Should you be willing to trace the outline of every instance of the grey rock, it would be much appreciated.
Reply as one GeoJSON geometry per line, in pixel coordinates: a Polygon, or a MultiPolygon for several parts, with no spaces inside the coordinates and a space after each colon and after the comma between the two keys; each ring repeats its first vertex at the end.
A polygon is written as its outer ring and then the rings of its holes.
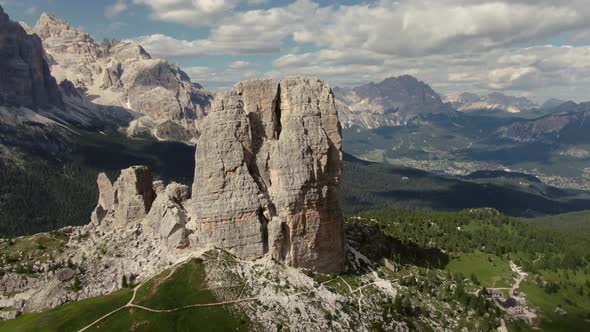
{"type": "Polygon", "coordinates": [[[175,183],[171,183],[166,188],[163,193],[158,195],[151,209],[142,224],[149,228],[162,239],[166,242],[168,246],[175,248],[183,248],[188,246],[189,242],[188,238],[189,232],[186,228],[188,220],[187,212],[183,204],[190,196],[190,191],[188,186],[175,183]]]}
{"type": "Polygon", "coordinates": [[[116,205],[114,210],[115,224],[122,227],[128,223],[134,224],[140,222],[148,213],[157,195],[152,188],[153,178],[149,169],[145,166],[133,166],[122,171],[120,176],[113,186],[114,190],[114,201],[116,205]]]}
{"type": "Polygon", "coordinates": [[[326,272],[341,271],[344,258],[342,220],[338,198],[341,175],[341,131],[332,93],[320,79],[291,78],[280,81],[266,80],[241,82],[232,91],[220,94],[202,125],[202,132],[197,145],[195,178],[192,197],[197,242],[227,249],[243,258],[256,258],[269,255],[292,266],[303,267],[326,272]]]}
{"type": "Polygon", "coordinates": [[[27,276],[14,273],[5,273],[3,277],[0,280],[0,294],[18,293],[34,287],[38,285],[39,281],[38,279],[32,278],[27,276]]]}
{"type": "Polygon", "coordinates": [[[56,81],[52,76],[48,65],[44,57],[44,52],[41,41],[38,36],[28,34],[19,23],[11,21],[0,5],[0,74],[0,105],[17,106],[22,106],[34,109],[41,108],[64,107],[56,81]]]}
{"type": "MultiPolygon", "coordinates": [[[[84,90],[88,96],[92,96],[92,102],[100,105],[124,107],[149,118],[154,123],[147,130],[157,138],[189,141],[198,136],[196,122],[206,114],[213,96],[199,85],[191,82],[187,74],[178,67],[163,60],[153,58],[139,45],[132,43],[105,40],[99,46],[89,34],[76,30],[68,23],[50,14],[43,13],[32,30],[42,39],[44,46],[51,58],[51,70],[58,81],[69,80],[76,88],[84,90]],[[159,126],[169,121],[176,123],[181,129],[167,125],[159,126]]],[[[131,129],[130,133],[137,132],[131,129]]]]}
{"type": "Polygon", "coordinates": [[[153,202],[156,198],[156,193],[153,188],[153,178],[148,168],[144,166],[133,166],[122,171],[120,176],[115,183],[111,185],[110,181],[104,173],[99,174],[97,182],[99,189],[99,202],[92,215],[91,220],[95,226],[104,225],[106,228],[110,227],[121,228],[129,224],[133,225],[141,222],[150,210],[153,202]]]}
{"type": "Polygon", "coordinates": [[[107,216],[108,212],[114,210],[114,192],[113,187],[111,182],[105,173],[100,173],[97,179],[97,183],[99,191],[99,197],[98,204],[91,216],[91,221],[96,225],[100,225],[103,219],[107,216]]]}
{"type": "Polygon", "coordinates": [[[63,268],[58,270],[57,270],[55,274],[56,277],[59,281],[64,282],[70,280],[74,277],[76,273],[73,269],[67,268],[63,268]]]}

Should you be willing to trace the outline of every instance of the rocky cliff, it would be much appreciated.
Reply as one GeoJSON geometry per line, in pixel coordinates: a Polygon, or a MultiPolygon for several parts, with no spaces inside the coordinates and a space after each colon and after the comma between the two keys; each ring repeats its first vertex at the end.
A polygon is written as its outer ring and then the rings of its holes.
{"type": "Polygon", "coordinates": [[[232,91],[222,94],[215,100],[211,112],[203,122],[203,129],[197,145],[195,181],[193,187],[193,223],[198,242],[225,248],[243,258],[257,258],[267,255],[293,266],[328,272],[340,271],[343,267],[343,252],[342,217],[338,201],[342,159],[340,127],[332,93],[322,81],[316,79],[290,78],[279,82],[272,80],[241,82],[232,91]]]}
{"type": "Polygon", "coordinates": [[[153,58],[139,45],[125,42],[104,40],[101,44],[96,43],[89,34],[74,29],[66,22],[50,14],[43,13],[30,32],[37,34],[41,39],[51,66],[51,72],[59,82],[69,81],[76,88],[81,90],[93,104],[124,107],[145,116],[130,124],[128,134],[133,135],[145,131],[163,139],[188,140],[198,136],[197,121],[205,115],[212,99],[212,95],[197,84],[191,82],[189,76],[178,67],[163,60],[153,58]]]}
{"type": "Polygon", "coordinates": [[[122,279],[140,281],[191,257],[199,257],[214,247],[228,251],[239,259],[261,259],[258,263],[271,265],[277,262],[321,272],[339,272],[345,269],[345,252],[343,222],[339,202],[342,154],[341,130],[331,90],[320,79],[290,78],[280,81],[270,80],[248,81],[237,84],[231,91],[223,93],[216,99],[211,112],[202,123],[202,132],[197,145],[195,177],[192,189],[185,185],[155,180],[147,166],[133,166],[123,170],[114,183],[102,172],[98,177],[99,198],[88,225],[59,230],[69,240],[61,244],[66,251],[56,254],[55,263],[39,263],[33,267],[37,278],[22,278],[17,272],[0,279],[0,289],[19,287],[9,296],[0,296],[0,306],[14,309],[14,313],[42,310],[68,302],[109,293],[120,288],[122,279]]]}
{"type": "Polygon", "coordinates": [[[51,75],[48,65],[44,58],[44,53],[41,41],[36,35],[28,35],[19,24],[11,20],[0,6],[0,105],[11,106],[22,106],[32,109],[58,107],[62,107],[63,103],[55,80],[51,75]]]}

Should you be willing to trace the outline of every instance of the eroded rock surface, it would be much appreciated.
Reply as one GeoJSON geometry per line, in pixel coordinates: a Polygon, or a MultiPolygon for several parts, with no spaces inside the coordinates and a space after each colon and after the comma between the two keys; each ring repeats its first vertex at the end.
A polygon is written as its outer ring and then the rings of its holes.
{"type": "Polygon", "coordinates": [[[39,108],[62,107],[63,104],[56,81],[51,75],[48,64],[44,58],[43,46],[38,36],[27,34],[20,24],[11,21],[0,5],[0,105],[17,106],[22,106],[34,109],[39,108]]]}
{"type": "MultiPolygon", "coordinates": [[[[149,118],[142,121],[142,125],[150,124],[146,131],[163,139],[189,141],[198,135],[196,121],[206,115],[213,96],[199,85],[191,82],[187,74],[178,67],[163,60],[153,58],[139,45],[127,42],[105,40],[100,44],[96,43],[89,34],[77,30],[66,22],[50,14],[43,13],[34,28],[29,29],[41,38],[51,66],[51,71],[59,83],[68,79],[74,87],[83,90],[93,103],[101,105],[124,107],[149,118]],[[174,122],[177,126],[170,126],[170,121],[174,122]]],[[[132,130],[128,132],[135,135],[136,131],[132,130]]]]}
{"type": "Polygon", "coordinates": [[[143,224],[148,227],[171,247],[176,248],[186,248],[189,244],[188,238],[189,232],[186,227],[188,220],[187,212],[184,205],[190,197],[190,190],[188,186],[171,182],[165,189],[164,188],[153,203],[151,209],[143,224]]]}
{"type": "Polygon", "coordinates": [[[341,175],[341,130],[331,90],[319,79],[291,78],[280,81],[268,80],[240,82],[229,92],[221,94],[214,103],[210,114],[203,122],[201,135],[197,147],[195,181],[193,187],[193,217],[196,227],[196,241],[203,244],[212,244],[229,250],[241,258],[257,258],[267,254],[292,266],[309,268],[320,271],[338,271],[343,269],[343,240],[342,219],[338,198],[341,175]]]}
{"type": "Polygon", "coordinates": [[[151,208],[152,204],[156,198],[156,194],[153,188],[153,178],[148,168],[144,166],[133,166],[121,171],[120,177],[113,185],[104,173],[99,174],[97,182],[99,189],[99,202],[92,215],[92,222],[96,225],[100,225],[105,224],[105,227],[122,227],[128,224],[136,224],[143,220],[151,208]]]}

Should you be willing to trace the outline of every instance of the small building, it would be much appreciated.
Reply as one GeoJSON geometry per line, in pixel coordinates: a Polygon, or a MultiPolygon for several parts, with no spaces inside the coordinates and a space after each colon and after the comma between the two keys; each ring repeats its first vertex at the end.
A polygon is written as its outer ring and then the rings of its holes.
{"type": "Polygon", "coordinates": [[[495,299],[495,298],[499,298],[503,296],[503,294],[500,290],[496,289],[488,289],[487,291],[489,296],[490,296],[495,299]]]}
{"type": "Polygon", "coordinates": [[[522,305],[519,301],[512,297],[504,301],[499,300],[501,299],[496,299],[496,302],[511,315],[517,315],[522,314],[524,313],[524,309],[522,305]]]}

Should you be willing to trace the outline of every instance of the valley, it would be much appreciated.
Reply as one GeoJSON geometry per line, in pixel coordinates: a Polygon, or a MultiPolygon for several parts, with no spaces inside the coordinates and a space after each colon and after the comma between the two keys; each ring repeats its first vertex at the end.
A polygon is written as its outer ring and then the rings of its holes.
{"type": "Polygon", "coordinates": [[[590,329],[590,102],[585,102],[584,58],[582,37],[583,23],[565,24],[586,17],[582,8],[564,15],[577,2],[540,11],[543,25],[527,32],[522,9],[541,9],[527,3],[513,7],[508,1],[463,3],[446,12],[453,0],[416,7],[414,2],[374,1],[352,4],[297,0],[285,6],[267,1],[135,1],[83,2],[64,0],[24,8],[19,2],[2,1],[0,13],[0,332],[125,331],[585,331],[590,329]],[[567,73],[559,72],[558,54],[566,54],[567,73]],[[560,21],[560,35],[550,35],[545,28],[560,21]],[[38,10],[50,6],[72,21],[38,10]],[[386,40],[379,39],[387,31],[398,31],[386,40]],[[527,45],[542,41],[564,45],[527,45]],[[434,21],[438,31],[424,31],[434,21]],[[417,32],[405,42],[399,37],[417,32]],[[480,72],[468,72],[475,64],[480,72]]]}

